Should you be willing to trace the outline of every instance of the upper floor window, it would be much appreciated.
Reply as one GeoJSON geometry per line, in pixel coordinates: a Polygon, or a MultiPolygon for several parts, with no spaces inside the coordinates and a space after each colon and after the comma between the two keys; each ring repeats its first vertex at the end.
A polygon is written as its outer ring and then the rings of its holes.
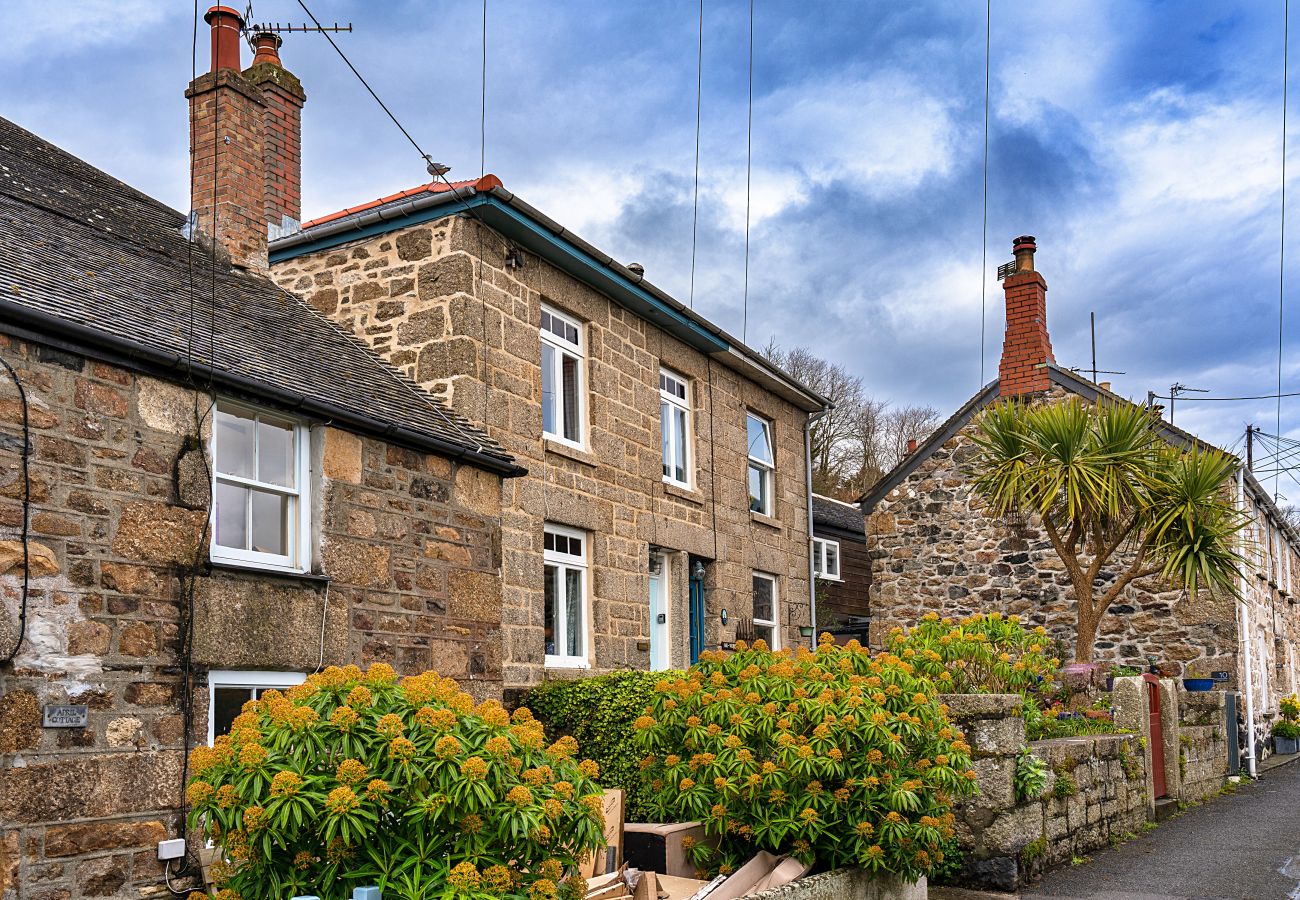
{"type": "Polygon", "coordinates": [[[691,479],[690,456],[690,393],[686,379],[668,370],[661,370],[659,377],[663,477],[665,481],[685,487],[690,487],[691,479]]]}
{"type": "Polygon", "coordinates": [[[838,541],[818,538],[813,538],[813,556],[814,572],[817,577],[829,580],[841,580],[840,567],[840,545],[838,541]]]}
{"type": "Polygon", "coordinates": [[[544,306],[541,312],[541,354],[543,433],[547,437],[578,447],[582,446],[584,391],[583,363],[584,357],[582,326],[577,322],[544,306]]]}
{"type": "Polygon", "coordinates": [[[771,432],[771,423],[750,412],[747,417],[749,507],[752,512],[770,516],[773,508],[773,491],[772,487],[774,460],[771,432]]]}
{"type": "Polygon", "coordinates": [[[778,614],[778,589],[776,576],[770,574],[754,571],[752,575],[752,620],[755,638],[764,640],[771,650],[779,649],[778,614]]]}
{"type": "Polygon", "coordinates": [[[549,524],[544,527],[544,590],[545,666],[587,668],[587,533],[578,530],[549,524]]]}
{"type": "Polygon", "coordinates": [[[308,499],[308,428],[301,422],[222,401],[215,411],[213,434],[213,489],[211,558],[216,561],[291,571],[306,571],[310,561],[310,505],[308,499]]]}

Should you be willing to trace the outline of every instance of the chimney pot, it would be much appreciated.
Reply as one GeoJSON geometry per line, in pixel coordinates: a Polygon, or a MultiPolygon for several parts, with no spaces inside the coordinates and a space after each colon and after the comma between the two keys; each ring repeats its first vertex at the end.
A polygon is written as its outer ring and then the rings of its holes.
{"type": "Polygon", "coordinates": [[[917,450],[918,443],[916,438],[909,438],[907,441],[907,452],[909,455],[913,453],[917,450]]]}
{"type": "Polygon", "coordinates": [[[255,54],[251,64],[255,66],[264,63],[269,63],[278,66],[282,66],[278,51],[283,42],[282,38],[276,33],[263,31],[256,34],[254,38],[255,54]]]}
{"type": "Polygon", "coordinates": [[[1099,383],[1099,386],[1102,390],[1109,391],[1111,390],[1111,381],[1103,381],[1099,383]]]}
{"type": "Polygon", "coordinates": [[[209,9],[204,16],[204,21],[211,26],[211,52],[212,66],[211,71],[215,72],[224,69],[240,70],[240,51],[241,37],[244,21],[240,13],[232,7],[217,5],[209,9]]]}
{"type": "Polygon", "coordinates": [[[1017,273],[1034,271],[1034,256],[1036,249],[1036,242],[1034,237],[1029,235],[1022,235],[1013,241],[1013,251],[1017,265],[1017,273]]]}

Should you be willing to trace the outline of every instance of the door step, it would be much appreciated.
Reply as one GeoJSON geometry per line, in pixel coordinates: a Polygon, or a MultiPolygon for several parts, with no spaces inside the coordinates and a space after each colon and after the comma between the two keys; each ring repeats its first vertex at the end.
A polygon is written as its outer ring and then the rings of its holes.
{"type": "Polygon", "coordinates": [[[1178,812],[1178,808],[1179,804],[1176,800],[1168,798],[1162,798],[1155,801],[1155,821],[1162,822],[1168,819],[1178,812]]]}

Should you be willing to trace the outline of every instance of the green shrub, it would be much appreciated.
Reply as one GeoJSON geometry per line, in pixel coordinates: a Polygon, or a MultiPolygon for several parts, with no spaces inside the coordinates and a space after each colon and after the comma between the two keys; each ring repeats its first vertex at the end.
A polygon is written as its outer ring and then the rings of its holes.
{"type": "Polygon", "coordinates": [[[889,636],[890,650],[914,663],[918,674],[934,679],[943,693],[1019,693],[1026,696],[1045,698],[1057,689],[1060,660],[1052,655],[1052,645],[1043,627],[1027,630],[1016,616],[1003,616],[998,613],[972,615],[958,622],[930,612],[911,630],[895,628],[889,636]]]}
{"type": "Polygon", "coordinates": [[[1048,781],[1049,769],[1047,763],[1032,753],[1028,747],[1022,747],[1017,756],[1013,780],[1017,801],[1022,802],[1037,800],[1041,797],[1048,781]]]}
{"type": "Polygon", "coordinates": [[[665,672],[627,671],[581,679],[548,681],[529,691],[524,701],[552,736],[569,735],[576,739],[583,754],[599,764],[602,786],[623,788],[626,792],[626,820],[636,822],[651,821],[652,809],[648,787],[640,777],[639,761],[643,755],[637,748],[633,723],[653,701],[655,683],[666,678],[673,679],[683,677],[681,671],[665,672]]]}
{"type": "Polygon", "coordinates": [[[1077,795],[1078,791],[1078,785],[1072,773],[1073,766],[1058,765],[1055,769],[1056,779],[1052,791],[1053,798],[1063,799],[1077,795]]]}
{"type": "Polygon", "coordinates": [[[944,859],[942,844],[953,837],[951,800],[975,791],[968,746],[948,721],[932,680],[919,675],[910,663],[892,654],[869,655],[855,640],[840,648],[825,634],[817,650],[770,652],[760,640],[752,649],[738,641],[736,653],[707,652],[682,678],[661,680],[647,714],[635,721],[656,813],[670,820],[701,820],[712,841],[691,847],[693,862],[707,872],[728,872],[761,849],[830,867],[856,865],[913,878],[929,872],[944,859]]]}
{"type": "Polygon", "coordinates": [[[188,797],[192,807],[191,824],[221,847],[231,864],[218,872],[224,898],[263,898],[313,894],[331,900],[349,897],[354,886],[377,883],[386,897],[407,899],[541,896],[582,897],[586,887],[579,877],[563,878],[584,853],[602,844],[601,796],[594,762],[572,760],[577,743],[566,737],[547,748],[542,724],[521,708],[512,718],[495,700],[477,704],[452,681],[431,672],[398,681],[390,667],[376,664],[363,674],[357,667],[331,667],[286,692],[271,691],[245,705],[230,734],[192,753],[188,797]]]}

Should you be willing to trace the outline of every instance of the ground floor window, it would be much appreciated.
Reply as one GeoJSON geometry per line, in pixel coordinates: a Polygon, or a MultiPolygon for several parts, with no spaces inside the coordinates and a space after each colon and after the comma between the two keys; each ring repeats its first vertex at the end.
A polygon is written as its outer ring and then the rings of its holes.
{"type": "Polygon", "coordinates": [[[266,671],[214,670],[209,673],[208,744],[212,743],[215,737],[229,733],[233,721],[247,701],[259,699],[265,691],[273,689],[283,690],[305,682],[304,673],[266,671]]]}
{"type": "Polygon", "coordinates": [[[587,533],[578,530],[549,524],[544,528],[544,587],[545,665],[552,667],[587,667],[589,663],[587,647],[587,533]]]}
{"type": "Polygon", "coordinates": [[[764,640],[772,650],[779,649],[778,614],[778,591],[777,580],[774,575],[755,571],[752,575],[753,615],[752,619],[755,638],[764,640]]]}

